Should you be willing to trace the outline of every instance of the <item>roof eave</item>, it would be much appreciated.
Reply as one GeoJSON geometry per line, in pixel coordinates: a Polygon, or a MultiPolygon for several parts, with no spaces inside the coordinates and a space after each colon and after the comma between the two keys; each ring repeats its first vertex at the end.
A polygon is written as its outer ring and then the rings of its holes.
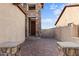
{"type": "Polygon", "coordinates": [[[65,6],[58,18],[55,24],[56,25],[61,17],[63,13],[66,8],[66,6],[65,6]]]}
{"type": "Polygon", "coordinates": [[[26,12],[22,5],[19,3],[13,3],[13,5],[17,6],[26,16],[26,12]]]}
{"type": "Polygon", "coordinates": [[[67,6],[68,7],[74,7],[79,6],[79,4],[75,5],[69,5],[65,6],[58,18],[56,22],[55,21],[55,25],[56,25],[64,12],[67,6]]]}

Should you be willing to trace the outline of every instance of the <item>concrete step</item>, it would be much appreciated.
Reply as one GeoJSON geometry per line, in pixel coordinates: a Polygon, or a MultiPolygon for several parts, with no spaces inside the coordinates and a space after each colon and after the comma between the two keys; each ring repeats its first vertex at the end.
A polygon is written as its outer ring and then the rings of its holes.
{"type": "Polygon", "coordinates": [[[26,37],[27,40],[35,40],[42,39],[40,37],[30,36],[31,37],[26,37]]]}

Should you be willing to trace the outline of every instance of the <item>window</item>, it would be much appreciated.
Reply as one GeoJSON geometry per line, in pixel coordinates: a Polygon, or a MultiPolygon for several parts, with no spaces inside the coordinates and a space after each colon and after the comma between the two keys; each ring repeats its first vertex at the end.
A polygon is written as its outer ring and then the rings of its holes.
{"type": "Polygon", "coordinates": [[[23,6],[23,3],[20,4],[23,6]]]}
{"type": "Polygon", "coordinates": [[[29,4],[28,8],[30,9],[28,10],[35,10],[35,4],[29,4]]]}
{"type": "Polygon", "coordinates": [[[72,26],[73,24],[74,23],[69,23],[68,26],[72,26]]]}

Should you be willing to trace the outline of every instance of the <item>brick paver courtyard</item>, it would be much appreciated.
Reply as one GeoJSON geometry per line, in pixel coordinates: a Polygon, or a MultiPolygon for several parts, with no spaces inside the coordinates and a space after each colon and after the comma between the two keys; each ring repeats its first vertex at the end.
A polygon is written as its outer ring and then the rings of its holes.
{"type": "Polygon", "coordinates": [[[21,49],[22,50],[21,53],[22,56],[57,56],[58,54],[57,43],[56,45],[57,40],[53,39],[49,39],[41,38],[42,39],[37,39],[33,40],[35,39],[31,40],[33,39],[29,40],[31,39],[25,41],[22,46],[21,49]]]}

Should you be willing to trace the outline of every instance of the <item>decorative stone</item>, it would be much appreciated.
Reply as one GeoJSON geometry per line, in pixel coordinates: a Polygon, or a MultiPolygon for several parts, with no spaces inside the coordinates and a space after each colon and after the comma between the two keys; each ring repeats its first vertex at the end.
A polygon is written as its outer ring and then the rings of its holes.
{"type": "Polygon", "coordinates": [[[7,48],[3,48],[0,50],[4,53],[6,53],[7,48]]]}
{"type": "Polygon", "coordinates": [[[75,49],[69,49],[68,52],[68,54],[66,55],[71,56],[75,56],[76,54],[75,53],[75,49]]]}
{"type": "Polygon", "coordinates": [[[71,42],[59,42],[57,43],[60,48],[60,49],[59,48],[59,53],[61,51],[65,54],[63,55],[70,56],[75,56],[79,55],[79,48],[78,50],[79,45],[75,43],[71,42]],[[61,49],[62,49],[64,50],[60,50],[61,49]]]}
{"type": "Polygon", "coordinates": [[[9,55],[8,53],[8,56],[12,56],[11,52],[9,55]]]}
{"type": "Polygon", "coordinates": [[[11,50],[11,48],[7,48],[7,49],[6,53],[10,54],[11,50]]]}
{"type": "Polygon", "coordinates": [[[2,53],[2,51],[0,47],[0,56],[2,53]]]}
{"type": "Polygon", "coordinates": [[[0,48],[0,56],[20,56],[21,54],[20,55],[21,50],[20,47],[22,46],[18,46],[16,47],[12,47],[0,48]]]}
{"type": "Polygon", "coordinates": [[[17,56],[21,56],[21,55],[20,51],[15,54],[17,56]]]}
{"type": "Polygon", "coordinates": [[[76,49],[76,56],[79,56],[79,49],[76,49]]]}
{"type": "Polygon", "coordinates": [[[17,47],[13,48],[12,48],[11,52],[12,54],[16,54],[17,50],[17,47]]]}
{"type": "Polygon", "coordinates": [[[19,47],[17,51],[16,56],[21,56],[21,48],[19,47]]]}
{"type": "Polygon", "coordinates": [[[1,52],[1,47],[0,50],[1,52]]]}
{"type": "Polygon", "coordinates": [[[64,55],[64,49],[63,48],[59,48],[59,55],[62,56],[64,55]]]}

